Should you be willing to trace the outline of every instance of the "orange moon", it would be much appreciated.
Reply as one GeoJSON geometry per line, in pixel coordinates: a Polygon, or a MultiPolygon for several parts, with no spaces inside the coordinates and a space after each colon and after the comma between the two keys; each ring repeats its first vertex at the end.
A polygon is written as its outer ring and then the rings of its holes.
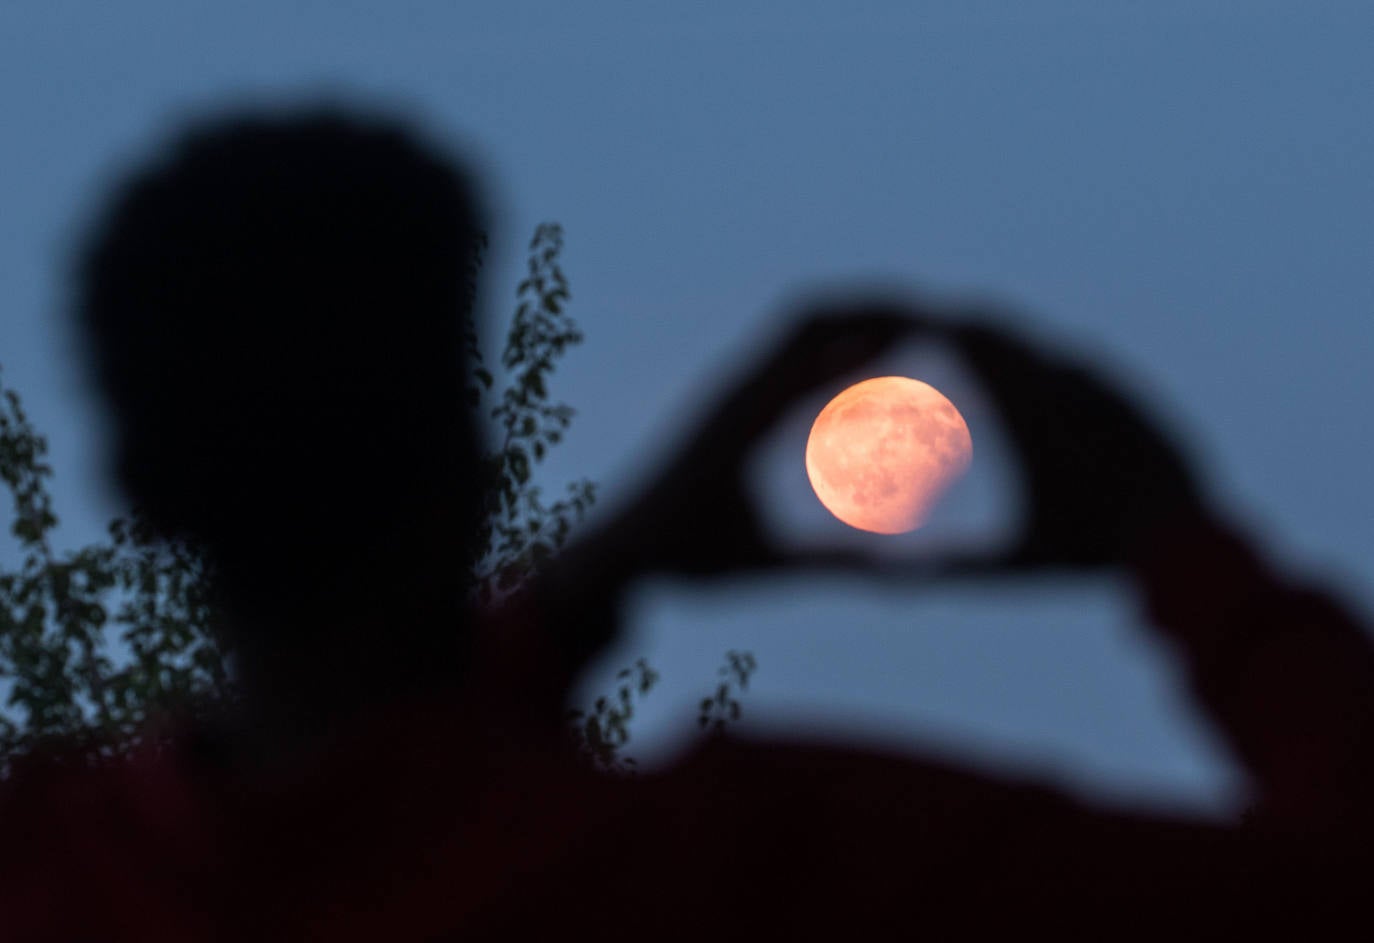
{"type": "Polygon", "coordinates": [[[968,428],[960,412],[944,395],[926,383],[903,377],[889,376],[865,380],[842,391],[821,410],[812,427],[806,447],[805,462],[810,482],[821,503],[839,520],[857,529],[884,534],[906,533],[920,526],[943,493],[969,467],[973,448],[968,428]]]}

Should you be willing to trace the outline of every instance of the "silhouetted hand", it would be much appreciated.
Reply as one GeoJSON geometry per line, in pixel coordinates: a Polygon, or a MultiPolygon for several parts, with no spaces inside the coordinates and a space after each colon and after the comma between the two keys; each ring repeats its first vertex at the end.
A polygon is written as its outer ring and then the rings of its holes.
{"type": "Polygon", "coordinates": [[[844,570],[883,579],[976,577],[1051,569],[1095,569],[1120,563],[1149,525],[1198,508],[1197,488],[1181,456],[1157,428],[1102,378],[1064,358],[1034,348],[1007,325],[982,315],[936,314],[905,301],[858,300],[813,306],[780,345],[720,399],[651,487],[623,513],[571,549],[542,583],[564,612],[598,613],[597,645],[614,633],[612,611],[623,588],[637,577],[654,573],[709,578],[776,569],[844,570]],[[789,408],[811,391],[861,367],[903,339],[922,337],[948,344],[968,363],[1000,414],[1011,437],[1023,481],[1027,509],[1020,535],[1004,553],[900,563],[848,548],[802,550],[780,547],[768,537],[745,487],[744,470],[755,445],[789,408]]]}
{"type": "Polygon", "coordinates": [[[695,576],[707,576],[800,563],[769,539],[745,486],[744,468],[756,445],[788,410],[812,391],[858,369],[891,348],[898,341],[917,335],[927,321],[914,305],[885,299],[857,299],[845,302],[814,304],[796,323],[789,335],[697,424],[697,431],[678,453],[671,467],[635,510],[642,525],[633,529],[644,539],[645,563],[658,571],[695,576]]]}
{"type": "MultiPolygon", "coordinates": [[[[925,321],[913,305],[885,299],[859,299],[848,302],[812,305],[779,344],[694,423],[694,431],[661,474],[629,509],[570,554],[597,561],[598,577],[623,581],[650,572],[706,577],[798,563],[768,538],[745,488],[745,468],[755,446],[788,409],[813,390],[851,372],[922,329],[925,321]]],[[[578,568],[587,574],[589,564],[578,568]]]]}
{"type": "Polygon", "coordinates": [[[812,306],[777,346],[695,422],[694,431],[659,476],[624,512],[571,546],[528,590],[539,606],[557,613],[569,679],[618,634],[619,606],[625,588],[637,578],[655,573],[708,578],[782,567],[853,567],[865,564],[850,553],[811,553],[803,559],[778,547],[767,537],[745,487],[745,468],[758,440],[806,393],[860,367],[923,327],[923,320],[913,306],[885,300],[857,300],[849,303],[812,306]]]}
{"type": "Polygon", "coordinates": [[[1197,509],[1200,503],[1196,482],[1179,451],[1154,424],[1101,375],[1063,355],[1035,348],[1005,321],[978,315],[952,320],[941,333],[972,370],[997,409],[1012,442],[1023,485],[1026,515],[1019,537],[1004,555],[951,565],[951,569],[992,570],[1053,568],[1086,569],[1118,565],[1152,526],[1197,509]]]}
{"type": "Polygon", "coordinates": [[[784,344],[718,405],[657,486],[636,509],[640,564],[646,568],[698,577],[782,567],[850,569],[888,576],[974,575],[1043,569],[1094,569],[1119,564],[1152,525],[1196,510],[1200,503],[1194,479],[1181,454],[1164,433],[1102,375],[1057,353],[1036,348],[1007,322],[981,313],[936,314],[897,302],[858,300],[815,307],[784,344]],[[790,406],[818,386],[859,368],[901,339],[921,336],[949,344],[973,372],[1006,426],[1022,479],[1025,513],[1019,535],[1004,553],[923,563],[914,572],[851,549],[797,551],[780,548],[770,541],[744,488],[743,467],[752,447],[790,406]]]}

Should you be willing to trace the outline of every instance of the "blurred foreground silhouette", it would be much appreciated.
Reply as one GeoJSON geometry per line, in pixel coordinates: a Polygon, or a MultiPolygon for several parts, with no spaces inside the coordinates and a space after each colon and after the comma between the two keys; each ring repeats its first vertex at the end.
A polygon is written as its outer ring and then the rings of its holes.
{"type": "Polygon", "coordinates": [[[226,120],[196,128],[119,193],[82,259],[78,315],[91,340],[92,365],[118,426],[117,477],[161,533],[203,545],[219,577],[243,700],[235,713],[186,729],[170,751],[82,769],[49,752],[22,758],[0,798],[0,935],[17,939],[456,939],[623,932],[652,937],[828,937],[1079,924],[1113,936],[1147,926],[1256,932],[1291,922],[1313,927],[1356,899],[1369,852],[1374,770],[1374,650],[1361,628],[1331,597],[1277,575],[1237,530],[1214,517],[1195,472],[1162,432],[1100,376],[1034,344],[992,315],[884,298],[832,300],[798,312],[797,326],[702,419],[675,459],[625,512],[571,548],[501,606],[472,607],[454,576],[471,562],[479,520],[478,437],[465,403],[462,322],[470,300],[462,269],[482,231],[472,181],[398,125],[323,111],[226,120]],[[568,747],[562,712],[572,679],[615,635],[624,590],[649,573],[708,579],[751,571],[835,567],[903,578],[849,552],[793,554],[770,543],[746,497],[742,472],[751,446],[799,398],[912,337],[950,345],[969,365],[1001,412],[1022,465],[1028,503],[1024,535],[1000,556],[950,561],[930,577],[994,579],[1076,569],[1122,569],[1139,585],[1149,625],[1185,666],[1201,708],[1253,780],[1253,813],[1229,826],[1089,806],[1047,788],[912,758],[817,744],[712,740],[666,772],[629,779],[596,775],[568,747]]]}

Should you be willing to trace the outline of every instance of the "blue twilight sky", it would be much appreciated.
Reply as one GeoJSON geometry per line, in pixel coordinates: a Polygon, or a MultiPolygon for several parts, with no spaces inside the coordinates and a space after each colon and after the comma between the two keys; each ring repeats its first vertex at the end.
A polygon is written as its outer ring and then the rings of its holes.
{"type": "MultiPolygon", "coordinates": [[[[180,113],[233,99],[341,90],[374,104],[403,106],[480,163],[496,218],[488,311],[505,316],[528,233],[545,218],[564,223],[575,313],[588,338],[560,367],[556,390],[580,415],[546,471],[550,487],[583,474],[602,483],[605,510],[628,493],[715,382],[767,338],[796,290],[868,277],[939,291],[977,290],[1018,304],[1041,325],[1117,362],[1190,439],[1225,501],[1293,566],[1317,570],[1366,605],[1374,582],[1374,447],[1367,436],[1374,346],[1373,6],[1362,2],[1236,0],[685,3],[246,2],[11,0],[0,7],[0,364],[51,441],[65,542],[94,541],[119,504],[102,482],[100,416],[82,385],[61,315],[63,251],[118,163],[145,155],[180,113]]],[[[1195,726],[1167,661],[1144,640],[1127,590],[1109,580],[998,588],[885,587],[814,579],[693,589],[652,584],[635,595],[629,636],[589,685],[643,653],[664,672],[635,733],[641,757],[668,757],[726,648],[752,648],[762,665],[745,709],[755,729],[803,725],[1050,777],[1092,796],[1151,796],[1200,808],[1225,807],[1235,780],[1207,734],[1195,726]]],[[[931,535],[890,542],[900,552],[948,536],[997,532],[1013,506],[991,419],[950,363],[908,350],[883,368],[933,379],[964,407],[975,437],[975,469],[931,535]]],[[[799,540],[856,539],[815,505],[800,464],[808,417],[802,409],[761,452],[755,482],[780,535],[799,540]]]]}

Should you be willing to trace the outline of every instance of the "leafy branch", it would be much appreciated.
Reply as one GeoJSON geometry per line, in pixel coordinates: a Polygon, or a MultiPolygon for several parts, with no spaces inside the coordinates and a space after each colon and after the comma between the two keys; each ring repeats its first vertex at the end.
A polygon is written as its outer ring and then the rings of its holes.
{"type": "MultiPolygon", "coordinates": [[[[487,507],[479,545],[488,548],[473,577],[478,597],[484,603],[514,591],[564,546],[574,524],[583,518],[595,500],[595,485],[584,479],[568,484],[563,497],[547,505],[532,478],[532,466],[542,461],[550,448],[560,442],[575,412],[568,404],[550,400],[548,379],[558,359],[584,336],[564,308],[572,296],[558,260],[563,247],[562,226],[547,222],[538,226],[529,246],[528,274],[517,286],[518,302],[502,355],[502,364],[512,377],[490,415],[495,421],[502,445],[486,459],[487,507]]],[[[495,378],[480,364],[473,373],[486,390],[491,388],[495,378]]]]}
{"type": "Polygon", "coordinates": [[[698,709],[698,726],[718,734],[723,732],[727,724],[741,720],[742,708],[739,698],[747,688],[749,680],[757,668],[756,660],[750,652],[727,651],[725,664],[717,671],[723,680],[719,682],[714,693],[700,702],[698,709]]]}
{"type": "Polygon", "coordinates": [[[578,753],[592,766],[604,772],[634,774],[636,765],[635,759],[626,757],[620,752],[629,739],[629,722],[633,718],[636,700],[641,699],[653,688],[659,679],[659,674],[650,667],[645,659],[640,658],[630,667],[617,673],[617,689],[614,697],[600,696],[593,704],[591,711],[574,710],[568,711],[569,734],[578,753]]]}

